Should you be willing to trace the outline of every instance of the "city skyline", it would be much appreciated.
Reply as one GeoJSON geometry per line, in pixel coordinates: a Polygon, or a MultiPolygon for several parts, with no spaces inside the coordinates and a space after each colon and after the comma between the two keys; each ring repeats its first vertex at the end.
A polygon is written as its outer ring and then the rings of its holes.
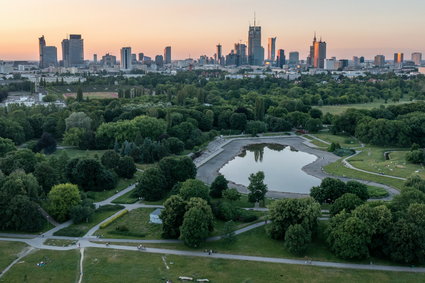
{"type": "Polygon", "coordinates": [[[350,59],[355,55],[371,59],[377,54],[382,54],[389,58],[396,52],[402,52],[406,54],[425,51],[425,38],[421,37],[421,27],[425,22],[420,13],[425,4],[418,0],[407,0],[402,5],[396,0],[367,2],[362,0],[351,3],[340,3],[336,0],[308,1],[303,2],[267,0],[261,5],[251,0],[246,1],[236,0],[226,2],[220,0],[209,3],[201,3],[191,0],[185,0],[175,3],[170,0],[161,0],[156,2],[127,0],[121,1],[86,1],[76,0],[71,4],[64,1],[40,0],[20,0],[1,4],[7,12],[3,17],[4,24],[0,26],[0,36],[4,39],[0,43],[0,60],[38,60],[38,52],[35,39],[43,35],[48,39],[50,45],[60,48],[61,40],[69,34],[81,34],[85,39],[85,59],[92,58],[94,54],[104,54],[108,53],[118,56],[122,46],[131,46],[135,52],[142,52],[152,57],[162,54],[165,46],[173,46],[173,59],[197,58],[201,55],[213,56],[218,41],[223,47],[223,54],[228,54],[237,42],[247,43],[246,30],[248,25],[253,23],[253,13],[257,12],[257,25],[262,27],[262,46],[267,48],[267,37],[277,37],[276,49],[283,49],[287,52],[298,51],[301,59],[306,59],[313,32],[317,31],[318,37],[323,36],[329,44],[328,57],[333,56],[350,59]],[[124,17],[122,12],[124,1],[132,7],[124,17]],[[237,16],[231,12],[235,7],[239,7],[237,16]],[[144,13],[144,11],[157,11],[157,13],[144,13]],[[222,9],[224,2],[229,8],[222,9]],[[272,4],[273,9],[266,8],[272,4]],[[60,13],[61,9],[68,13],[60,13]]]}

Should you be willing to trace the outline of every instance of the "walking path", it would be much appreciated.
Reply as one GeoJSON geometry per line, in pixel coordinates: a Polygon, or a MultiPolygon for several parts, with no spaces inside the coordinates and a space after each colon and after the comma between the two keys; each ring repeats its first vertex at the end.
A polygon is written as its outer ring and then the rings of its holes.
{"type": "Polygon", "coordinates": [[[1,272],[0,273],[0,278],[12,267],[17,263],[23,258],[32,252],[35,249],[32,247],[26,247],[11,264],[10,264],[1,272]]]}
{"type": "Polygon", "coordinates": [[[84,254],[85,248],[83,247],[84,248],[80,248],[80,271],[78,283],[81,283],[83,278],[83,268],[84,254]]]}

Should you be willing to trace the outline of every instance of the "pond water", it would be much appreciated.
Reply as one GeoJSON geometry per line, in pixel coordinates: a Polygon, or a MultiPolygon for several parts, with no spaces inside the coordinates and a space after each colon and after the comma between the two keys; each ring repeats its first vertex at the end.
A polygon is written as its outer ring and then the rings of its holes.
{"type": "Polygon", "coordinates": [[[302,171],[303,167],[315,161],[317,157],[311,154],[295,150],[288,146],[276,144],[256,144],[245,147],[241,153],[222,167],[219,171],[226,179],[235,183],[247,186],[249,185],[249,178],[250,174],[255,173],[259,171],[263,171],[265,175],[264,183],[267,184],[269,191],[289,192],[296,193],[309,194],[312,187],[320,185],[321,180],[302,171]]]}

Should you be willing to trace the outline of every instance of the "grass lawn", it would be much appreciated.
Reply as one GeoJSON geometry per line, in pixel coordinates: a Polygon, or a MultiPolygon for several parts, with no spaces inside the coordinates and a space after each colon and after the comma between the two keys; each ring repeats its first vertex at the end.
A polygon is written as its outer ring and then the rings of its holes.
{"type": "Polygon", "coordinates": [[[329,146],[329,145],[318,140],[313,138],[311,134],[309,135],[305,135],[303,136],[307,138],[308,140],[309,138],[310,143],[314,144],[315,145],[320,149],[325,149],[327,150],[329,146]]]}
{"type": "Polygon", "coordinates": [[[109,217],[118,211],[122,209],[122,206],[108,206],[108,208],[104,207],[96,210],[92,217],[92,220],[86,223],[73,224],[54,233],[55,236],[63,236],[80,237],[86,234],[92,227],[101,222],[105,219],[109,217]]]}
{"type": "MultiPolygon", "coordinates": [[[[257,211],[250,211],[250,213],[257,215],[258,219],[254,221],[250,222],[246,222],[234,221],[235,226],[235,230],[237,230],[261,221],[264,221],[265,217],[268,213],[269,212],[257,211]]],[[[224,233],[224,229],[226,221],[215,219],[214,222],[214,230],[211,234],[211,236],[216,236],[223,235],[224,233]]]]}
{"type": "Polygon", "coordinates": [[[112,203],[123,204],[132,204],[137,202],[138,200],[138,198],[136,197],[132,197],[134,190],[131,190],[131,191],[112,201],[112,203]]]}
{"type": "MultiPolygon", "coordinates": [[[[322,132],[314,134],[309,134],[310,136],[314,136],[330,143],[338,143],[344,148],[360,147],[360,143],[359,142],[356,138],[348,136],[346,136],[334,135],[328,132],[322,132]]],[[[322,147],[323,146],[329,147],[329,145],[324,144],[319,141],[322,147]]]]}
{"type": "Polygon", "coordinates": [[[100,192],[95,192],[93,191],[87,192],[87,196],[93,199],[95,203],[96,202],[102,201],[111,197],[117,193],[125,189],[131,185],[137,182],[139,177],[141,173],[137,171],[134,176],[130,179],[120,178],[118,180],[116,188],[111,190],[107,190],[100,192]]]}
{"type": "Polygon", "coordinates": [[[367,186],[367,190],[370,197],[371,198],[383,198],[388,196],[390,194],[384,189],[379,187],[371,186],[367,186]]]}
{"type": "Polygon", "coordinates": [[[332,175],[345,177],[363,180],[370,181],[387,185],[400,190],[404,187],[404,181],[392,178],[377,175],[369,174],[347,168],[342,164],[341,160],[335,162],[323,167],[325,172],[332,175]]]}
{"type": "Polygon", "coordinates": [[[150,217],[150,213],[156,209],[144,208],[140,208],[131,211],[127,214],[113,222],[113,223],[104,229],[100,229],[95,232],[95,235],[101,235],[105,238],[115,238],[132,239],[136,238],[151,239],[161,239],[162,225],[149,223],[150,217]],[[126,226],[129,230],[127,233],[117,232],[116,228],[121,226],[126,226]]]}
{"type": "MultiPolygon", "coordinates": [[[[116,92],[83,92],[83,96],[84,98],[95,99],[107,99],[118,98],[118,93],[116,92]]],[[[76,92],[74,93],[64,93],[63,96],[65,99],[71,97],[75,98],[77,94],[76,92]]]]}
{"type": "Polygon", "coordinates": [[[348,159],[348,162],[357,168],[373,172],[400,177],[407,178],[413,174],[417,174],[423,178],[425,178],[425,168],[421,165],[410,163],[405,160],[405,156],[409,149],[394,149],[398,151],[396,151],[389,153],[389,160],[385,160],[384,152],[394,150],[380,147],[368,147],[363,149],[362,148],[362,152],[352,158],[348,159]]]}
{"type": "Polygon", "coordinates": [[[76,244],[76,241],[70,240],[51,239],[50,239],[48,239],[43,243],[46,245],[55,246],[64,247],[76,244]]]}
{"type": "Polygon", "coordinates": [[[207,278],[212,282],[384,282],[418,282],[423,281],[425,277],[423,274],[374,271],[368,271],[318,267],[299,265],[292,265],[244,261],[180,256],[151,254],[138,252],[91,248],[86,251],[86,259],[84,265],[84,276],[83,281],[93,283],[102,282],[164,282],[168,280],[179,283],[179,276],[188,276],[197,279],[207,278]],[[164,264],[163,257],[168,267],[164,264]]]}
{"type": "Polygon", "coordinates": [[[396,105],[411,102],[406,97],[398,102],[391,102],[389,100],[386,104],[384,100],[378,100],[374,102],[359,104],[336,105],[329,105],[317,107],[313,107],[319,109],[324,113],[339,114],[340,114],[350,108],[363,109],[369,109],[378,108],[382,105],[388,106],[392,105],[396,105]]]}
{"type": "MultiPolygon", "coordinates": [[[[4,270],[11,262],[17,258],[19,253],[27,246],[25,243],[19,242],[14,242],[12,241],[8,242],[0,241],[0,271],[4,270]]],[[[1,283],[1,278],[0,281],[1,283]]]]}
{"type": "Polygon", "coordinates": [[[67,283],[76,282],[79,272],[79,254],[78,250],[62,251],[38,250],[22,259],[20,263],[13,266],[0,280],[0,282],[35,282],[39,283],[48,282],[60,282],[67,283]],[[36,265],[42,261],[47,264],[43,266],[38,266],[36,265]]]}
{"type": "Polygon", "coordinates": [[[70,159],[79,157],[83,157],[96,158],[100,159],[105,151],[108,151],[106,150],[82,150],[75,148],[69,148],[64,149],[59,149],[54,152],[53,155],[58,155],[64,152],[67,154],[70,159]]]}

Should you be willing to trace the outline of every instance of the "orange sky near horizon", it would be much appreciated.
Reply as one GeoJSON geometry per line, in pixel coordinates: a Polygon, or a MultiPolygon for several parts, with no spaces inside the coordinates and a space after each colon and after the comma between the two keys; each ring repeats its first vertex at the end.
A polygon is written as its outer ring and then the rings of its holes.
{"type": "Polygon", "coordinates": [[[395,51],[405,52],[405,58],[410,58],[410,53],[414,51],[425,52],[425,38],[423,34],[425,19],[421,14],[425,7],[425,0],[404,0],[402,6],[398,0],[319,0],[262,0],[214,0],[157,0],[153,1],[137,0],[72,0],[19,0],[9,1],[1,0],[2,15],[0,22],[0,60],[38,60],[38,37],[44,34],[48,45],[55,45],[58,49],[58,56],[61,60],[61,41],[70,33],[82,34],[85,41],[85,59],[91,59],[95,52],[100,57],[108,52],[118,56],[120,47],[131,46],[133,53],[143,52],[150,57],[163,53],[164,46],[172,45],[173,59],[196,58],[204,54],[213,56],[216,43],[222,43],[226,55],[237,41],[247,42],[248,24],[253,21],[254,10],[257,15],[257,21],[262,27],[263,45],[267,51],[267,37],[277,36],[277,48],[285,49],[287,53],[291,51],[299,51],[302,58],[306,57],[315,30],[328,42],[328,57],[350,58],[354,55],[370,58],[377,54],[383,54],[390,58],[395,51]]]}

